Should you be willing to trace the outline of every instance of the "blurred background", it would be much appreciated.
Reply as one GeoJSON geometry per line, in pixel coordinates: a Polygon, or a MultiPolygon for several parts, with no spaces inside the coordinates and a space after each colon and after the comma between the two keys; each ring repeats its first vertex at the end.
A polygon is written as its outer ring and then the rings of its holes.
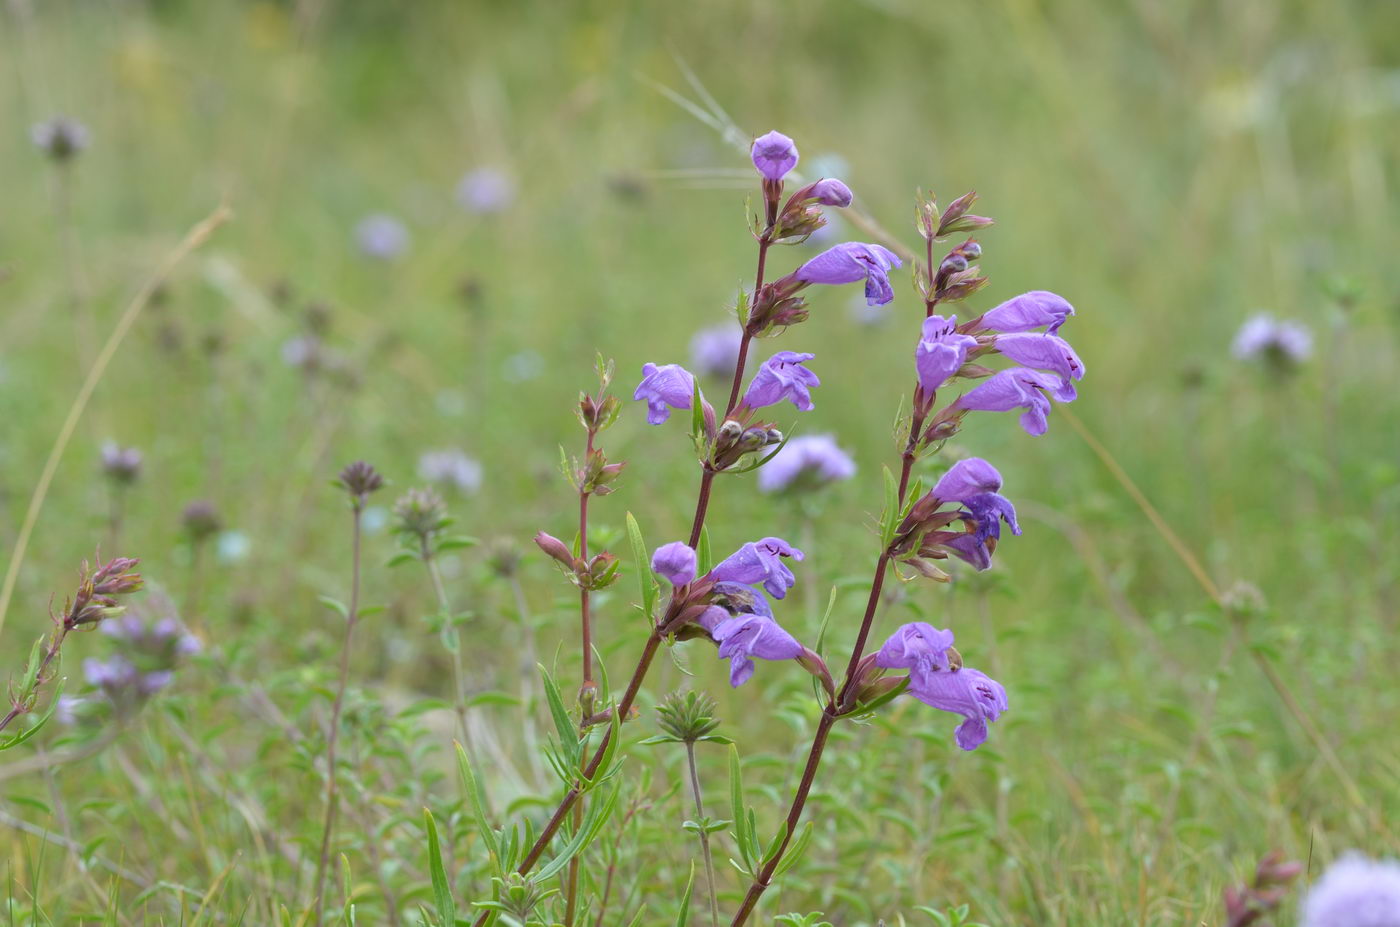
{"type": "MultiPolygon", "coordinates": [[[[842,926],[965,901],[988,924],[1217,923],[1219,890],[1274,846],[1318,866],[1347,848],[1394,853],[1400,801],[1396,630],[1400,574],[1400,278],[1395,265],[1400,95],[1400,5],[1357,2],[995,2],[419,3],[7,2],[0,17],[0,421],[0,542],[12,552],[40,472],[89,366],[141,283],[190,226],[225,201],[235,215],[163,285],[115,356],[53,476],[0,633],[0,653],[16,670],[85,555],[136,555],[204,646],[171,686],[95,755],[4,782],[0,811],[75,842],[36,877],[39,837],[11,826],[12,898],[74,917],[101,904],[78,887],[99,850],[157,880],[205,888],[242,851],[218,903],[271,915],[298,883],[297,848],[320,825],[313,763],[341,626],[316,596],[345,594],[350,544],[344,499],[326,484],[351,459],[369,459],[391,480],[371,510],[366,599],[388,607],[360,628],[354,659],[366,816],[344,847],[377,906],[386,866],[404,902],[427,898],[418,809],[455,800],[453,786],[412,771],[450,767],[449,736],[396,729],[434,714],[401,709],[451,693],[450,661],[427,622],[432,592],[412,565],[389,570],[388,506],[407,487],[437,481],[461,530],[482,542],[445,560],[475,692],[518,694],[537,657],[571,690],[577,679],[572,589],[528,541],[537,529],[572,537],[574,496],[558,473],[559,449],[582,450],[571,403],[594,384],[594,353],[615,359],[626,410],[604,445],[628,466],[616,493],[595,503],[595,538],[627,558],[623,514],[633,512],[654,544],[684,536],[696,469],[682,422],[652,429],[629,397],[645,361],[689,363],[695,332],[721,323],[754,269],[745,203],[759,196],[746,143],[774,127],[797,140],[804,174],[845,179],[867,224],[837,218],[821,239],[917,244],[912,207],[919,188],[946,202],[974,187],[996,225],[979,236],[991,284],[964,311],[981,311],[1030,288],[1058,291],[1079,310],[1064,331],[1088,369],[1077,404],[1055,409],[1047,436],[1028,439],[1011,415],[974,415],[953,444],[998,465],[1026,532],[1002,545],[995,570],[941,587],[898,584],[881,624],[921,619],[954,629],[962,655],[1006,684],[1013,706],[975,755],[952,746],[952,720],[906,700],[875,722],[845,730],[817,784],[815,847],[763,910],[821,910],[842,926]],[[1239,329],[1258,312],[1306,327],[1310,350],[1231,350],[1239,329]],[[30,128],[62,114],[86,127],[86,147],[60,162],[35,145],[30,128]],[[140,479],[119,487],[101,468],[104,441],[142,451],[140,479]],[[1201,583],[1114,468],[1120,468],[1204,566],[1201,583]],[[246,711],[253,683],[306,742],[246,711]],[[217,515],[206,533],[186,512],[199,499],[217,515]]],[[[780,618],[799,638],[814,639],[834,587],[830,640],[843,649],[857,626],[875,546],[871,536],[922,309],[905,270],[892,305],[872,311],[851,287],[814,293],[810,320],[761,347],[815,352],[816,409],[782,423],[798,434],[830,433],[857,461],[857,476],[804,499],[756,492],[752,476],[721,482],[709,523],[717,556],[767,533],[800,541],[810,554],[780,618]]],[[[736,695],[709,650],[689,644],[649,682],[636,737],[655,733],[650,706],[670,687],[706,688],[747,760],[749,798],[776,824],[817,715],[806,682],[770,665],[736,695]]],[[[617,842],[643,897],[670,892],[688,855],[676,756],[638,746],[636,764],[654,770],[652,828],[617,842]]],[[[554,787],[530,768],[513,706],[483,698],[473,710],[480,737],[499,746],[490,786],[527,816],[554,787]]],[[[642,642],[630,575],[599,601],[599,644],[614,681],[628,673],[642,642]]],[[[458,822],[462,895],[483,890],[468,824],[458,822]]],[[[92,742],[105,720],[42,735],[59,754],[92,742]]],[[[94,635],[71,644],[68,692],[83,690],[76,667],[111,643],[94,635]]],[[[776,251],[769,264],[784,273],[819,250],[815,242],[776,251]]],[[[715,748],[709,790],[725,795],[725,755],[715,748]]],[[[117,880],[123,904],[144,890],[117,880]]]]}

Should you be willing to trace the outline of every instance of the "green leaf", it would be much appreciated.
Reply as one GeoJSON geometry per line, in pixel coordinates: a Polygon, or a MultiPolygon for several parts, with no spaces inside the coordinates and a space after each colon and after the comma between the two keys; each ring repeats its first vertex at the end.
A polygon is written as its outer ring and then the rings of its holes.
{"type": "Polygon", "coordinates": [[[432,813],[425,807],[424,814],[428,837],[429,865],[437,912],[442,923],[454,924],[456,920],[456,909],[449,882],[443,863],[437,829],[432,813]]]}
{"type": "Polygon", "coordinates": [[[348,606],[338,600],[326,595],[319,595],[318,601],[328,608],[340,614],[344,618],[348,619],[349,615],[349,611],[348,606]]]}
{"type": "Polygon", "coordinates": [[[675,922],[675,927],[686,927],[689,917],[691,901],[695,875],[695,865],[692,859],[686,885],[679,903],[679,910],[675,922]]]}
{"type": "Polygon", "coordinates": [[[884,506],[882,514],[882,546],[887,548],[892,541],[899,522],[900,515],[899,511],[897,483],[893,474],[888,467],[884,467],[884,506]]]}
{"type": "Polygon", "coordinates": [[[476,538],[468,536],[454,536],[439,540],[435,545],[437,552],[442,552],[473,547],[478,545],[481,542],[476,538]]]}
{"type": "Polygon", "coordinates": [[[703,526],[696,550],[698,567],[697,576],[703,576],[711,570],[713,563],[708,526],[703,526]]]}
{"type": "Polygon", "coordinates": [[[415,561],[419,559],[417,553],[412,551],[401,551],[393,556],[386,562],[385,566],[391,568],[399,566],[406,563],[415,561]]]}
{"type": "Polygon", "coordinates": [[[31,738],[46,726],[56,710],[63,687],[64,681],[60,679],[50,699],[48,708],[40,718],[27,728],[16,733],[7,738],[0,739],[0,752],[20,745],[31,738]]]}
{"type": "Polygon", "coordinates": [[[736,842],[745,863],[750,871],[755,870],[754,861],[755,854],[752,850],[752,837],[747,828],[748,818],[745,806],[741,776],[742,772],[739,754],[736,746],[731,744],[729,754],[731,812],[734,825],[736,842]]]}
{"type": "Polygon", "coordinates": [[[788,834],[788,823],[784,821],[770,843],[767,849],[764,853],[760,861],[760,867],[765,866],[781,852],[783,843],[786,839],[788,834]]]}
{"type": "Polygon", "coordinates": [[[476,825],[478,834],[491,853],[497,876],[501,874],[504,863],[497,835],[488,820],[486,795],[482,785],[473,772],[469,758],[463,746],[459,742],[456,746],[459,777],[476,825]]]}
{"type": "Polygon", "coordinates": [[[576,727],[565,706],[556,685],[547,670],[541,664],[539,668],[543,679],[546,697],[550,711],[562,748],[571,756],[577,753],[578,736],[576,727]]]}
{"type": "Polygon", "coordinates": [[[648,553],[639,525],[633,515],[629,511],[626,515],[626,528],[637,569],[644,612],[651,621],[658,592],[657,586],[651,575],[648,553]]]}
{"type": "Polygon", "coordinates": [[[781,876],[794,866],[801,858],[811,841],[814,830],[813,822],[808,821],[799,833],[775,868],[775,877],[781,876]]]}

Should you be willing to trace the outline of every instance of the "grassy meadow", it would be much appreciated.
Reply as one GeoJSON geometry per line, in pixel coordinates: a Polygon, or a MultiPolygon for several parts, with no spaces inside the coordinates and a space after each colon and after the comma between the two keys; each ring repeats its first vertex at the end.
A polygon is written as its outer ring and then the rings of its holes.
{"type": "MultiPolygon", "coordinates": [[[[796,139],[806,176],[839,175],[857,196],[833,236],[915,249],[914,195],[978,192],[986,288],[957,309],[966,317],[1031,288],[1059,292],[1078,309],[1063,331],[1086,365],[1079,401],[1053,410],[1048,435],[1030,439],[1010,414],[973,414],[944,453],[985,457],[1001,470],[1025,534],[1001,540],[994,569],[943,584],[888,582],[875,640],[916,619],[954,630],[962,657],[1004,683],[1012,706],[977,752],[956,749],[953,717],[900,698],[869,720],[837,726],[807,807],[811,846],[763,898],[753,924],[818,911],[835,927],[936,923],[953,906],[981,925],[1224,925],[1221,895],[1271,849],[1308,864],[1304,884],[1345,850],[1397,856],[1400,835],[1400,276],[1395,258],[1400,176],[1400,6],[1360,2],[784,2],[232,2],[13,0],[0,9],[0,568],[11,571],[0,615],[0,672],[15,677],[93,554],[141,558],[132,613],[177,618],[201,644],[157,694],[124,710],[94,697],[82,664],[115,653],[117,637],[76,632],[62,648],[63,695],[88,701],[0,756],[0,924],[312,924],[326,797],[326,741],[340,666],[351,574],[351,514],[335,473],[363,458],[388,479],[363,515],[361,604],[339,737],[339,798],[324,923],[446,924],[422,811],[431,810],[459,919],[494,892],[484,840],[457,775],[453,623],[466,682],[468,742],[493,825],[539,829],[565,790],[542,757],[554,729],[538,663],[573,705],[580,678],[577,592],[530,540],[538,530],[573,539],[578,498],[560,474],[560,452],[583,454],[577,393],[596,388],[595,353],[616,360],[621,417],[599,442],[627,470],[591,510],[591,543],[622,558],[620,582],[593,596],[598,657],[614,690],[624,686],[647,636],[626,513],[654,546],[687,535],[698,473],[684,413],[653,429],[632,396],[643,363],[688,362],[693,333],[722,321],[755,270],[746,212],[760,197],[747,142],[774,127],[796,139]],[[438,484],[465,545],[438,557],[442,597],[421,562],[397,563],[391,511],[429,452],[457,449],[480,463],[480,483],[438,484]],[[1291,370],[1231,354],[1236,330],[1257,311],[1303,322],[1314,336],[1312,356],[1291,370]],[[61,113],[87,126],[89,146],[60,166],[33,145],[29,127],[61,113]],[[379,213],[401,221],[408,242],[392,260],[365,256],[356,225],[379,213]],[[454,192],[463,174],[485,168],[508,181],[500,210],[464,209],[454,192]],[[174,264],[147,300],[141,292],[192,227],[225,205],[232,215],[174,264]],[[125,488],[103,474],[104,441],[141,450],[141,475],[125,488]],[[74,421],[85,380],[130,311],[135,317],[74,421]]],[[[786,537],[808,552],[778,619],[806,644],[823,637],[841,667],[870,589],[886,467],[897,468],[922,308],[906,263],[891,304],[873,318],[854,287],[812,289],[810,319],[756,349],[812,351],[821,381],[811,413],[775,407],[784,432],[832,435],[856,459],[857,475],[804,500],[757,492],[754,474],[718,478],[707,525],[716,558],[765,534],[786,537]]],[[[804,673],[767,663],[739,690],[708,643],[694,640],[658,657],[623,736],[618,810],[581,856],[580,924],[675,924],[696,851],[684,748],[652,743],[660,697],[682,687],[713,694],[765,844],[785,813],[821,708],[804,673]]],[[[731,818],[728,747],[696,745],[709,814],[731,818]]],[[[728,828],[713,834],[721,911],[732,911],[747,887],[728,828]]],[[[811,242],[770,252],[775,275],[818,253],[811,242]]],[[[570,923],[558,893],[528,923],[570,923]]],[[[698,880],[691,923],[709,923],[698,880]]],[[[1275,919],[1295,924],[1296,892],[1275,919]]]]}

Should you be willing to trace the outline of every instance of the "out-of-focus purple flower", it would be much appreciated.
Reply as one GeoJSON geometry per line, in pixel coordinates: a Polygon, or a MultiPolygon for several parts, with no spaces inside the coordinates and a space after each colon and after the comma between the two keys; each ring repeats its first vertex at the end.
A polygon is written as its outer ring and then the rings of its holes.
{"type": "Polygon", "coordinates": [[[886,641],[876,655],[875,665],[885,668],[904,668],[910,670],[911,684],[921,684],[930,673],[949,670],[947,651],[953,645],[954,637],[952,630],[940,630],[925,622],[913,622],[901,626],[886,641]]]}
{"type": "Polygon", "coordinates": [[[982,327],[1008,333],[1029,332],[1048,325],[1048,333],[1055,334],[1068,317],[1075,314],[1073,307],[1061,297],[1049,291],[1029,291],[1006,301],[985,313],[982,318],[982,327]]]}
{"type": "Polygon", "coordinates": [[[657,365],[649,362],[643,365],[643,378],[634,393],[634,400],[645,400],[648,406],[648,423],[655,426],[669,419],[670,409],[689,410],[695,396],[695,377],[679,364],[657,365]]]}
{"type": "Polygon", "coordinates": [[[772,492],[789,488],[818,486],[852,477],[856,471],[855,463],[848,454],[839,447],[830,434],[797,437],[790,440],[758,471],[758,487],[761,491],[772,492]]]}
{"type": "Polygon", "coordinates": [[[31,138],[34,144],[56,162],[64,162],[87,148],[89,143],[89,132],[84,125],[73,119],[63,116],[59,116],[36,124],[31,127],[31,138]]]}
{"type": "Polygon", "coordinates": [[[409,243],[409,235],[405,226],[397,219],[386,214],[375,214],[365,218],[358,223],[355,229],[355,239],[360,249],[366,256],[378,260],[391,260],[397,258],[407,250],[409,243]]]}
{"type": "Polygon", "coordinates": [[[832,178],[823,178],[812,185],[807,195],[809,199],[815,199],[820,205],[842,208],[849,206],[853,198],[853,194],[847,185],[838,179],[832,178]]]}
{"type": "Polygon", "coordinates": [[[129,484],[133,482],[139,477],[143,459],[140,450],[134,447],[124,448],[112,440],[103,443],[100,450],[101,464],[104,473],[116,483],[129,484]]]}
{"type": "Polygon", "coordinates": [[[964,750],[974,750],[987,739],[987,724],[996,720],[1009,706],[1006,692],[1003,686],[980,671],[969,667],[954,670],[930,672],[920,681],[912,677],[908,692],[916,699],[941,710],[962,715],[965,719],[955,730],[956,743],[964,750]]]}
{"type": "Polygon", "coordinates": [[[120,655],[114,655],[106,660],[99,660],[95,658],[86,658],[83,663],[84,678],[91,685],[104,689],[122,687],[133,683],[137,674],[135,666],[127,659],[120,655]]]}
{"type": "Polygon", "coordinates": [[[54,712],[54,720],[62,726],[71,726],[77,723],[82,707],[89,701],[82,697],[63,695],[57,701],[54,712]]]}
{"type": "Polygon", "coordinates": [[[962,502],[971,497],[985,493],[995,493],[1000,489],[1003,483],[1001,476],[994,466],[982,458],[968,458],[956,462],[937,482],[930,493],[934,498],[944,501],[962,502]]]}
{"type": "Polygon", "coordinates": [[[284,342],[281,348],[281,358],[287,366],[299,369],[305,373],[312,373],[320,369],[324,364],[324,348],[321,340],[317,335],[307,334],[293,337],[284,342]]]}
{"type": "Polygon", "coordinates": [[[462,177],[456,188],[456,198],[459,205],[470,212],[478,214],[494,214],[508,209],[515,199],[515,185],[507,174],[493,167],[482,167],[469,172],[462,177]]]}
{"type": "Polygon", "coordinates": [[[768,660],[781,660],[797,658],[803,651],[803,646],[771,617],[751,614],[742,614],[720,621],[710,634],[719,644],[719,656],[731,660],[730,681],[733,687],[739,687],[753,675],[755,668],[752,658],[756,657],[768,660]]]}
{"type": "Polygon", "coordinates": [[[449,485],[462,492],[473,493],[480,489],[483,478],[483,469],[480,462],[458,449],[444,449],[425,452],[420,456],[418,464],[418,474],[421,479],[430,482],[449,485]]]}
{"type": "Polygon", "coordinates": [[[1306,361],[1312,354],[1312,336],[1310,330],[1300,323],[1286,320],[1280,321],[1261,313],[1250,318],[1238,332],[1232,346],[1232,352],[1236,358],[1243,360],[1260,358],[1287,365],[1295,365],[1306,361]]]}
{"type": "Polygon", "coordinates": [[[1035,436],[1044,434],[1047,428],[1047,418],[1051,404],[1045,392],[1059,393],[1062,385],[1060,377],[1023,367],[1014,367],[999,372],[957,400],[954,405],[958,409],[974,411],[1008,411],[1018,408],[1025,409],[1019,421],[1028,434],[1035,436]]]}
{"type": "Polygon", "coordinates": [[[695,577],[697,566],[697,555],[694,549],[682,542],[677,541],[661,546],[654,552],[651,564],[653,571],[662,576],[675,587],[689,584],[695,577]]]}
{"type": "Polygon", "coordinates": [[[996,336],[995,348],[1009,358],[1026,367],[1057,373],[1061,378],[1060,384],[1052,393],[1056,399],[1065,402],[1073,401],[1078,395],[1072,381],[1083,379],[1084,366],[1070,345],[1056,335],[1036,333],[1014,333],[996,336]]]}
{"type": "Polygon", "coordinates": [[[690,343],[692,366],[703,375],[718,377],[733,375],[744,330],[733,322],[727,322],[702,329],[695,334],[690,343]]]}
{"type": "Polygon", "coordinates": [[[820,386],[820,381],[815,373],[801,365],[814,358],[814,354],[780,351],[765,361],[753,378],[744,396],[743,403],[753,410],[775,404],[785,399],[790,400],[796,408],[802,411],[810,411],[813,407],[809,388],[820,386]]]}
{"type": "Polygon", "coordinates": [[[1303,904],[1301,927],[1400,927],[1400,864],[1395,861],[1373,861],[1359,854],[1349,853],[1334,862],[1310,890],[1303,904]]]}
{"type": "Polygon", "coordinates": [[[746,543],[737,551],[714,567],[710,575],[717,583],[730,582],[751,585],[761,584],[775,598],[782,599],[795,582],[795,576],[782,560],[789,557],[799,562],[805,558],[803,552],[777,537],[768,537],[756,542],[746,543]]]}
{"type": "Polygon", "coordinates": [[[915,351],[915,361],[920,385],[926,394],[931,395],[945,384],[965,363],[969,351],[977,346],[977,338],[957,332],[957,316],[946,318],[934,315],[925,319],[922,329],[922,335],[915,351]]]}
{"type": "Polygon", "coordinates": [[[751,158],[755,167],[762,176],[771,181],[780,181],[797,165],[799,158],[798,151],[792,139],[774,130],[756,139],[751,148],[751,158]]]}
{"type": "Polygon", "coordinates": [[[798,268],[794,275],[796,279],[809,284],[839,285],[865,280],[865,295],[869,305],[882,305],[893,300],[894,296],[888,277],[889,270],[902,266],[897,255],[880,245],[854,242],[847,242],[835,246],[813,258],[798,268]]]}

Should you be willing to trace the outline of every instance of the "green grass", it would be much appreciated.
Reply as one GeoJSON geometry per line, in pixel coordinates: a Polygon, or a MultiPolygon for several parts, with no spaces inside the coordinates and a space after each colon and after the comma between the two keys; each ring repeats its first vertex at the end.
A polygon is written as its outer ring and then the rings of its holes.
{"type": "MultiPolygon", "coordinates": [[[[129,555],[177,601],[208,648],[128,725],[52,728],[0,759],[0,826],[9,919],[18,923],[193,923],[207,893],[204,923],[295,923],[310,903],[324,804],[323,743],[343,624],[317,597],[349,595],[349,512],[329,480],[350,459],[370,459],[392,482],[377,507],[412,486],[422,450],[459,446],[483,462],[485,489],[448,498],[459,529],[484,543],[444,559],[472,690],[531,696],[525,708],[490,697],[472,711],[480,771],[495,820],[542,822],[560,791],[524,736],[551,728],[533,658],[548,666],[570,704],[579,677],[575,592],[528,540],[538,529],[572,538],[575,498],[557,473],[558,447],[582,451],[571,401],[591,384],[595,350],[616,359],[625,398],[643,361],[685,361],[692,331],[719,320],[754,268],[743,205],[756,192],[742,155],[652,87],[657,82],[689,96],[682,60],[748,135],[776,127],[795,137],[806,159],[839,154],[860,207],[908,246],[916,187],[950,198],[974,186],[999,224],[981,237],[992,286],[971,301],[978,311],[1031,287],[1062,292],[1080,312],[1065,330],[1089,369],[1073,412],[1133,479],[1232,601],[1248,583],[1266,604],[1233,624],[1058,407],[1045,438],[1028,439],[1009,415],[971,417],[955,446],[998,465],[1027,530],[999,548],[997,570],[944,587],[897,584],[879,628],[920,617],[954,629],[963,656],[1007,685],[1013,707],[971,755],[951,743],[955,719],[901,699],[871,724],[838,726],[808,812],[816,831],[806,858],[766,896],[762,915],[823,910],[834,924],[935,923],[915,907],[967,904],[987,924],[1221,924],[1219,892],[1274,847],[1319,869],[1346,848],[1395,855],[1400,803],[1396,630],[1400,580],[1400,280],[1395,264],[1398,9],[1379,4],[769,2],[597,3],[328,4],[304,42],[282,4],[12,4],[0,20],[0,161],[7,181],[0,216],[0,548],[11,551],[37,478],[98,345],[148,273],[189,227],[226,199],[236,217],[181,266],[116,355],[55,474],[0,635],[1,671],[16,673],[85,555],[129,555]],[[1230,358],[1230,337],[1259,308],[1311,325],[1318,352],[1295,377],[1278,377],[1230,358]],[[312,300],[330,306],[329,344],[355,359],[356,385],[306,380],[279,359],[312,300]],[[55,211],[56,174],[27,141],[27,125],[61,111],[83,120],[94,138],[71,172],[71,233],[55,211]],[[197,604],[180,510],[207,497],[251,547],[241,561],[205,557],[197,604]],[[147,454],[117,549],[110,549],[98,444],[110,436],[147,454]],[[451,201],[458,176],[483,163],[507,169],[521,194],[503,216],[470,217],[451,201]],[[403,261],[371,265],[352,248],[353,223],[378,210],[399,215],[414,238],[403,261]],[[491,565],[512,549],[538,652],[528,655],[514,585],[491,565]],[[6,773],[38,755],[52,758],[49,772],[6,773]],[[1320,730],[1346,777],[1321,754],[1305,723],[1320,730]],[[1264,673],[1267,666],[1302,710],[1302,724],[1264,673]]],[[[359,923],[383,924],[390,892],[409,923],[434,902],[422,808],[434,813],[459,917],[491,892],[480,836],[455,780],[451,659],[425,619],[438,605],[421,567],[385,567],[395,543],[383,529],[366,538],[365,601],[386,607],[356,629],[330,910],[339,917],[348,883],[359,923]]],[[[850,318],[850,288],[816,294],[811,318],[776,344],[817,353],[817,410],[781,423],[837,435],[861,473],[825,496],[810,536],[799,508],[756,493],[752,476],[719,480],[708,525],[717,555],[765,533],[811,540],[783,623],[810,642],[835,586],[828,647],[840,656],[855,632],[875,558],[881,467],[897,462],[890,424],[908,395],[918,303],[904,274],[887,324],[864,328],[850,318]]],[[[695,853],[681,748],[629,745],[656,732],[654,702],[681,684],[710,690],[742,756],[763,842],[784,812],[819,711],[801,674],[767,664],[738,692],[704,644],[659,660],[631,724],[619,814],[585,857],[585,897],[597,897],[610,862],[618,867],[607,923],[671,923],[695,853]]],[[[631,402],[602,443],[628,466],[614,494],[593,503],[594,534],[624,559],[622,582],[596,598],[599,647],[614,687],[626,680],[645,637],[623,517],[633,511],[652,545],[684,535],[694,501],[695,467],[681,422],[652,430],[631,402]]],[[[727,756],[699,745],[709,813],[727,817],[727,756]]],[[[65,647],[66,692],[82,691],[80,660],[113,650],[97,633],[65,647]]],[[[743,893],[728,832],[715,835],[725,911],[743,893]]],[[[780,273],[813,250],[775,250],[780,273]]],[[[700,879],[692,923],[707,921],[700,879]]]]}

